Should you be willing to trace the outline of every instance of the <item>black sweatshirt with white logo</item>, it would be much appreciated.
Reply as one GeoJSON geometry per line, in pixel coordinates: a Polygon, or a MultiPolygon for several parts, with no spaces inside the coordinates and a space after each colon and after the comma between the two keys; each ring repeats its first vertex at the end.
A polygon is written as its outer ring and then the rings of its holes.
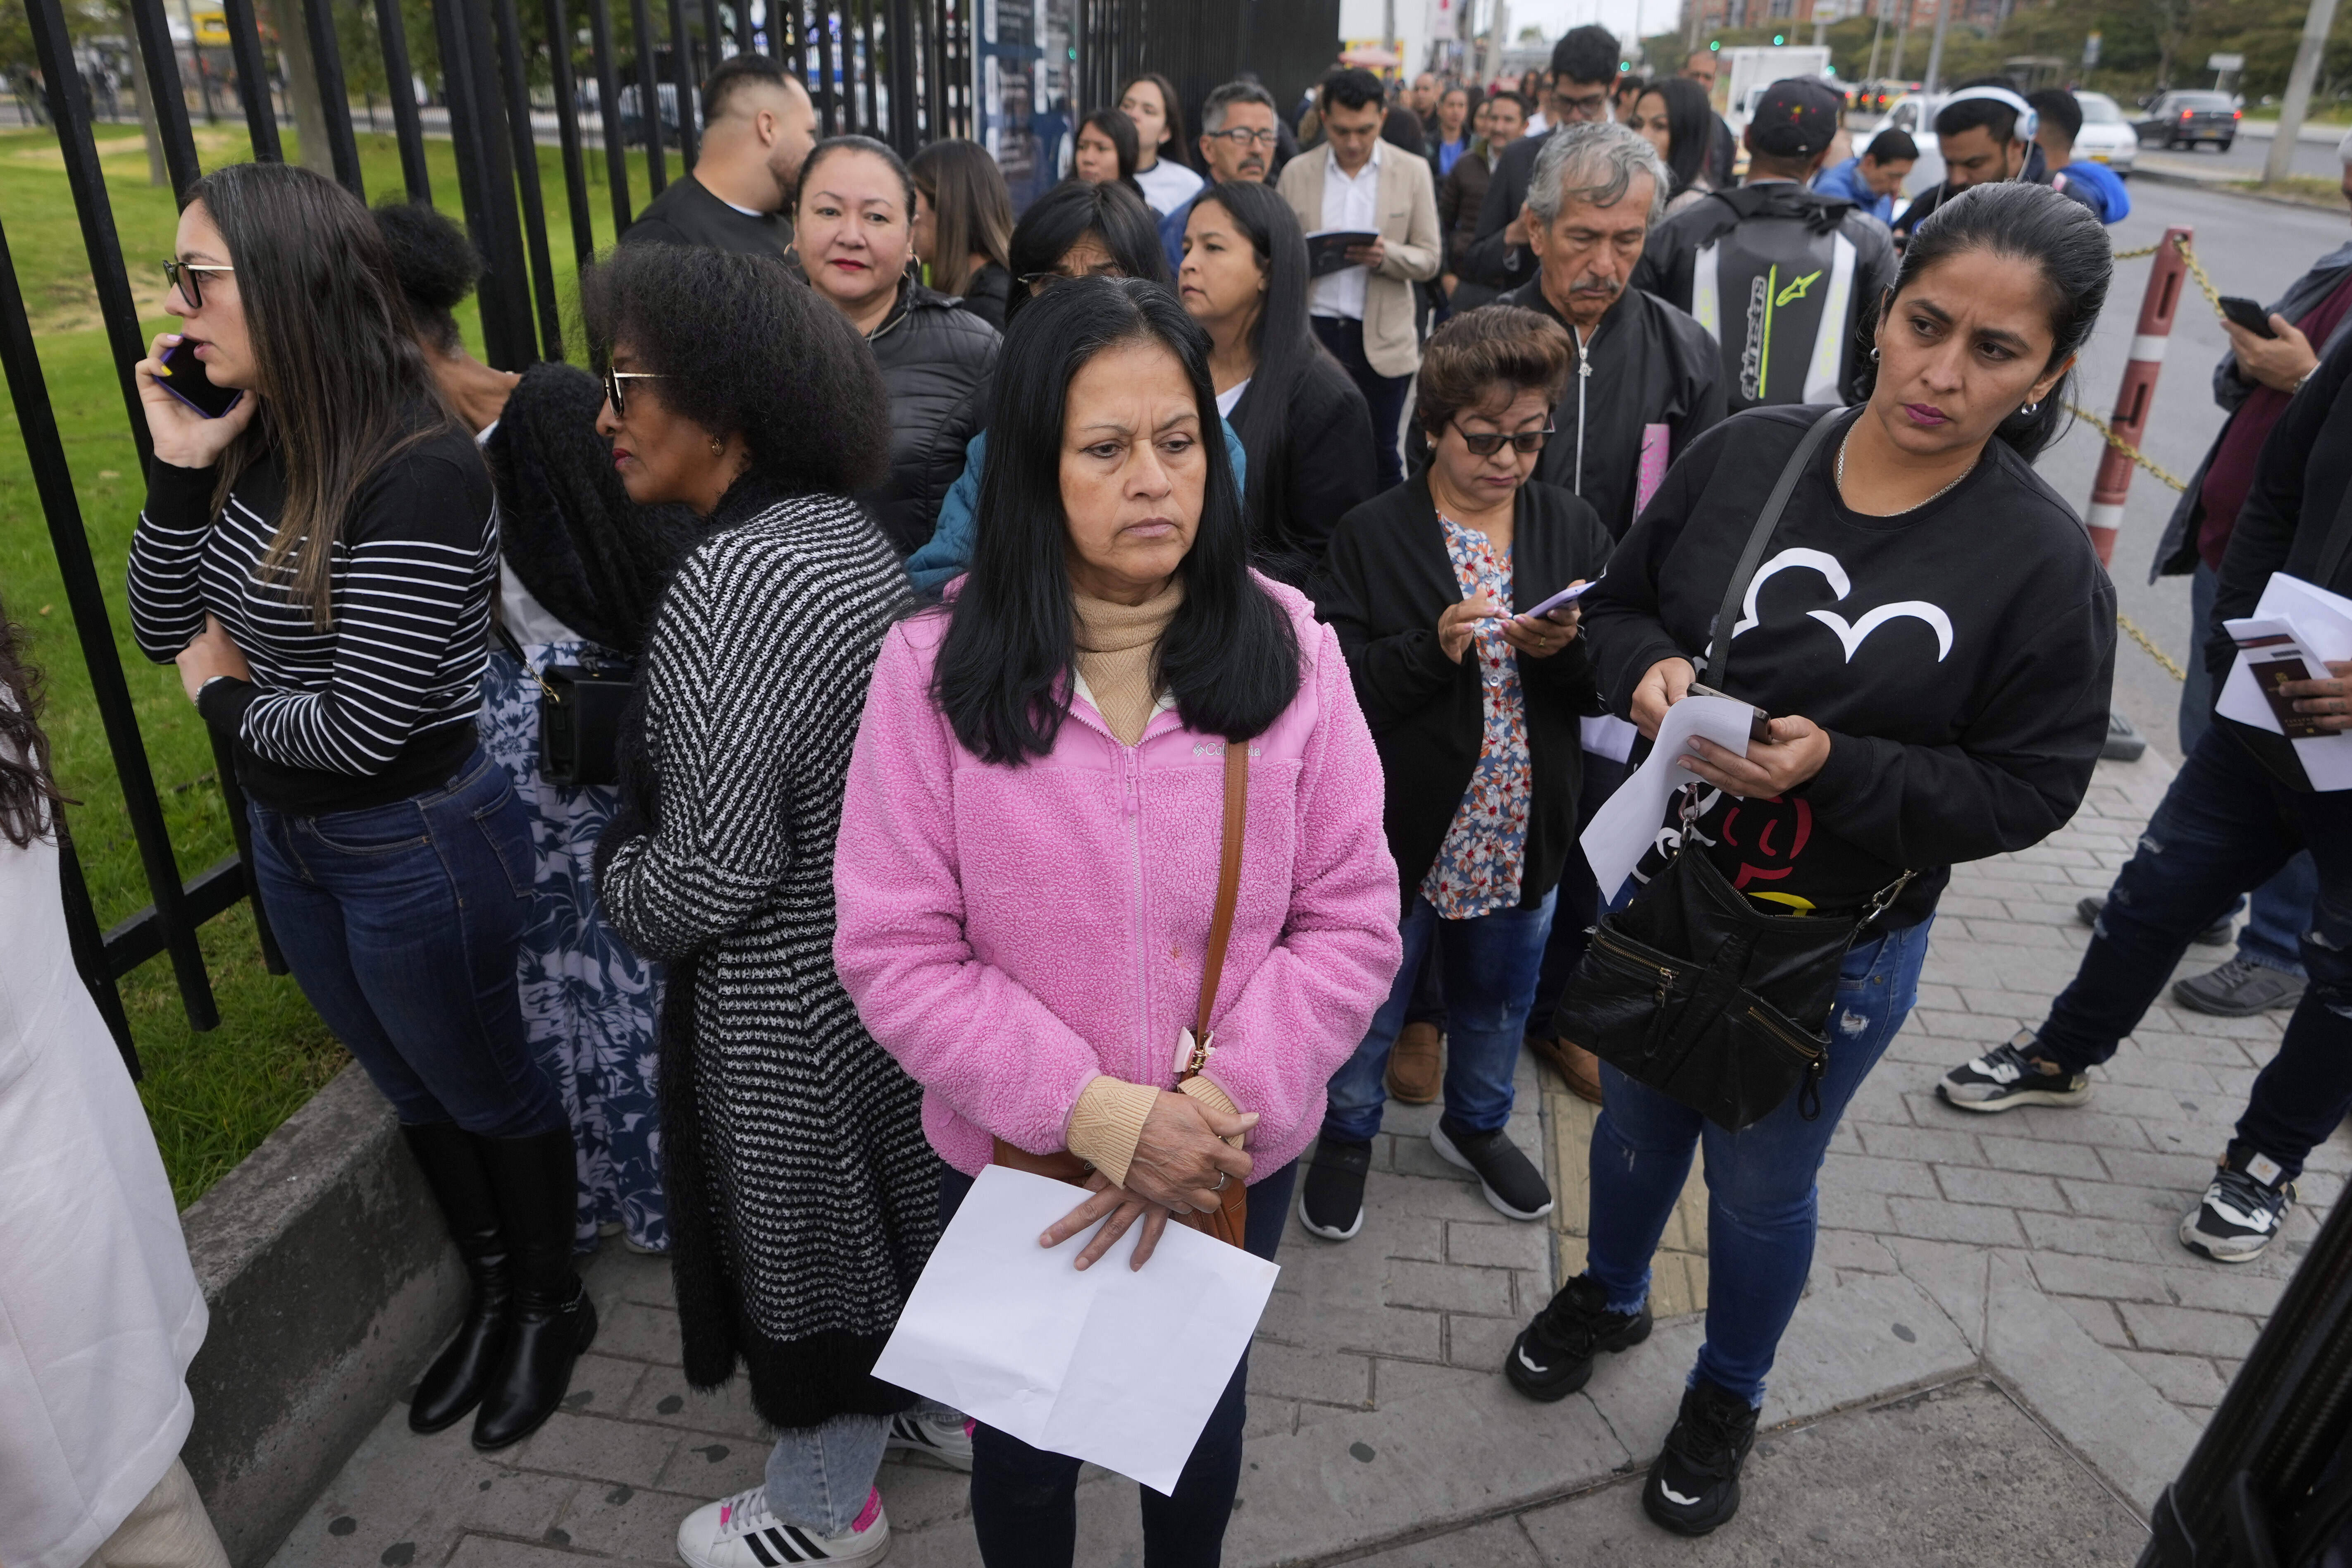
{"type": "Polygon", "coordinates": [[[1703,788],[1698,832],[1717,867],[1743,891],[1799,908],[1851,909],[1911,869],[1916,875],[1886,920],[1911,924],[1931,914],[1952,864],[2029,847],[2064,824],[2082,802],[2106,733],[2116,629],[2115,593],[2074,512],[2005,443],[1991,441],[1971,474],[1937,500],[1891,518],[1854,513],[1838,498],[1833,475],[1839,444],[1854,414],[1842,414],[1796,487],[1749,586],[1723,673],[1703,668],[1717,608],[1756,518],[1817,408],[1763,408],[1732,416],[1682,456],[1585,602],[1586,629],[1604,698],[1622,715],[1639,681],[1658,660],[1683,656],[1700,668],[1699,679],[1780,716],[1805,716],[1831,733],[1831,756],[1819,774],[1781,799],[1739,801],[1703,788]]]}

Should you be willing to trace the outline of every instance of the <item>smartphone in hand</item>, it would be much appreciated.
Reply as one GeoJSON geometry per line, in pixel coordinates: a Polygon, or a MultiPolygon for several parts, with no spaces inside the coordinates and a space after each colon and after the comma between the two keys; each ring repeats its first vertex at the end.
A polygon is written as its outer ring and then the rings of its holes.
{"type": "MultiPolygon", "coordinates": [[[[1769,742],[1771,738],[1769,730],[1770,717],[1765,709],[1749,705],[1751,709],[1750,740],[1759,742],[1769,742]]],[[[1743,700],[1731,698],[1726,693],[1694,680],[1687,689],[1685,695],[1719,698],[1734,701],[1743,700]]]]}
{"type": "Polygon", "coordinates": [[[1597,586],[1600,579],[1596,578],[1590,581],[1576,584],[1550,596],[1533,607],[1512,617],[1522,624],[1543,619],[1553,612],[1566,607],[1597,586]]]}
{"type": "Polygon", "coordinates": [[[245,393],[240,389],[221,387],[209,380],[204,362],[195,355],[194,344],[184,339],[165,351],[161,359],[162,372],[155,384],[207,419],[222,417],[240,402],[245,393]]]}
{"type": "Polygon", "coordinates": [[[2219,303],[2226,319],[2261,338],[2267,340],[2275,339],[2278,335],[2270,323],[2267,314],[2256,300],[2243,297],[2221,296],[2219,303]]]}

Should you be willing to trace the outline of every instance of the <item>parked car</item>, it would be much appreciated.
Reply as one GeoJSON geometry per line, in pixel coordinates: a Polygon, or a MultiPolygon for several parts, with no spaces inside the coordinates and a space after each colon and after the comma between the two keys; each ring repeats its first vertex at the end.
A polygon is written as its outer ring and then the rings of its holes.
{"type": "Polygon", "coordinates": [[[2128,175],[2135,164],[2139,140],[2131,120],[2114,100],[2098,92],[2077,90],[2074,94],[2083,112],[2083,123],[2074,142],[2077,156],[2106,164],[2121,175],[2128,175]]]}
{"type": "MultiPolygon", "coordinates": [[[[1871,135],[1885,130],[1900,130],[1912,136],[1924,153],[1934,149],[1937,142],[1933,122],[1936,113],[1943,105],[1948,94],[1930,95],[1917,90],[1907,90],[1894,99],[1884,116],[1871,129],[1871,135]]],[[[1868,145],[1869,137],[1857,137],[1857,148],[1868,145]]]]}
{"type": "Polygon", "coordinates": [[[1888,79],[1881,79],[1853,84],[1846,89],[1850,112],[1868,115],[1884,115],[1903,95],[1919,90],[1923,83],[1888,79]]]}
{"type": "Polygon", "coordinates": [[[2168,150],[2184,147],[2192,150],[2209,140],[2225,153],[2232,145],[2241,115],[2231,94],[2209,90],[2175,90],[2160,95],[2145,118],[2134,123],[2137,141],[2143,145],[2152,142],[2168,150]]]}

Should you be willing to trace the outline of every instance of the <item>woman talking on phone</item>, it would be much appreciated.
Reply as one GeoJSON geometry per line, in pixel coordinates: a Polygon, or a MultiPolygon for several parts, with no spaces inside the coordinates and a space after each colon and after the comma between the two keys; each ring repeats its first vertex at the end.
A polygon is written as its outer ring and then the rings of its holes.
{"type": "Polygon", "coordinates": [[[323,176],[283,163],[225,167],[191,186],[179,222],[166,306],[184,325],[159,337],[136,371],[155,457],[130,563],[134,634],[151,659],[174,661],[205,723],[231,740],[251,819],[254,884],[298,983],[394,1107],[475,1282],[474,1306],[457,1340],[425,1374],[410,1405],[411,1426],[437,1431],[476,1409],[475,1447],[499,1448],[535,1430],[563,1397],[574,1357],[595,1333],[594,1310],[572,1268],[575,1176],[572,1132],[553,1086],[528,1051],[518,996],[517,955],[535,878],[529,813],[476,735],[486,640],[499,570],[493,483],[472,438],[436,392],[374,220],[356,198],[323,176]],[[210,384],[242,395],[212,418],[169,389],[194,380],[194,360],[210,384]]]}
{"type": "MultiPolygon", "coordinates": [[[[2114,592],[2074,512],[2031,466],[2060,429],[2061,388],[2104,303],[2112,265],[2107,239],[2087,210],[2041,185],[2000,183],[1968,190],[1922,224],[1880,314],[1869,399],[1858,409],[1756,408],[1715,427],[1678,460],[1583,605],[1603,695],[1651,738],[1698,679],[1771,714],[1768,736],[1737,752],[1699,739],[1672,763],[1688,775],[1657,837],[1704,864],[1669,868],[1654,847],[1633,875],[1651,892],[1724,887],[1741,931],[1796,912],[1784,928],[1861,921],[1840,963],[1833,944],[1817,986],[1835,993],[1825,1013],[1791,1021],[1827,1041],[1821,1073],[1736,1131],[1603,1061],[1603,1105],[1591,1143],[1589,1261],[1517,1339],[1504,1363],[1511,1384],[1531,1398],[1554,1401],[1584,1386],[1596,1357],[1647,1337],[1649,1263],[1701,1142],[1709,1198],[1706,1331],[1675,1426],[1643,1489],[1644,1510],[1665,1529],[1702,1535],[1733,1517],[1771,1363],[1809,1276],[1817,1222],[1815,1177],[1842,1114],[1912,1007],[1934,911],[1953,864],[2025,847],[2059,827],[2081,804],[2105,735],[2116,630],[2114,592]]],[[[1603,954],[1590,950],[1560,1010],[1563,1036],[1573,1007],[1605,983],[1603,954]]],[[[1675,953],[1713,985],[1723,958],[1675,953]]]]}

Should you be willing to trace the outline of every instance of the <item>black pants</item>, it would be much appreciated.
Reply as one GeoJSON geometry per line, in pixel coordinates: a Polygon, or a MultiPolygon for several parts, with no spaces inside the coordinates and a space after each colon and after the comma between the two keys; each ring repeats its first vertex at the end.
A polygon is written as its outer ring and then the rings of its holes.
{"type": "Polygon", "coordinates": [[[1403,478],[1399,439],[1401,426],[1412,377],[1386,377],[1372,370],[1364,353],[1362,321],[1319,316],[1309,318],[1317,336],[1360,390],[1370,405],[1378,460],[1378,487],[1383,491],[1401,483],[1403,478]]]}
{"type": "MultiPolygon", "coordinates": [[[[971,1494],[975,1532],[986,1568],[1073,1568],[1076,1542],[1075,1493],[1082,1461],[1035,1447],[980,1423],[973,1434],[974,1464],[971,1494]]],[[[1245,1352],[1196,1443],[1171,1497],[1140,1487],[1146,1568],[1217,1568],[1240,1478],[1248,1359],[1245,1352]]],[[[1296,1161],[1250,1186],[1244,1249],[1267,1260],[1274,1258],[1287,1215],[1296,1177],[1296,1161]]],[[[974,1180],[950,1168],[942,1173],[940,1201],[942,1226],[952,1219],[974,1180]]]]}

